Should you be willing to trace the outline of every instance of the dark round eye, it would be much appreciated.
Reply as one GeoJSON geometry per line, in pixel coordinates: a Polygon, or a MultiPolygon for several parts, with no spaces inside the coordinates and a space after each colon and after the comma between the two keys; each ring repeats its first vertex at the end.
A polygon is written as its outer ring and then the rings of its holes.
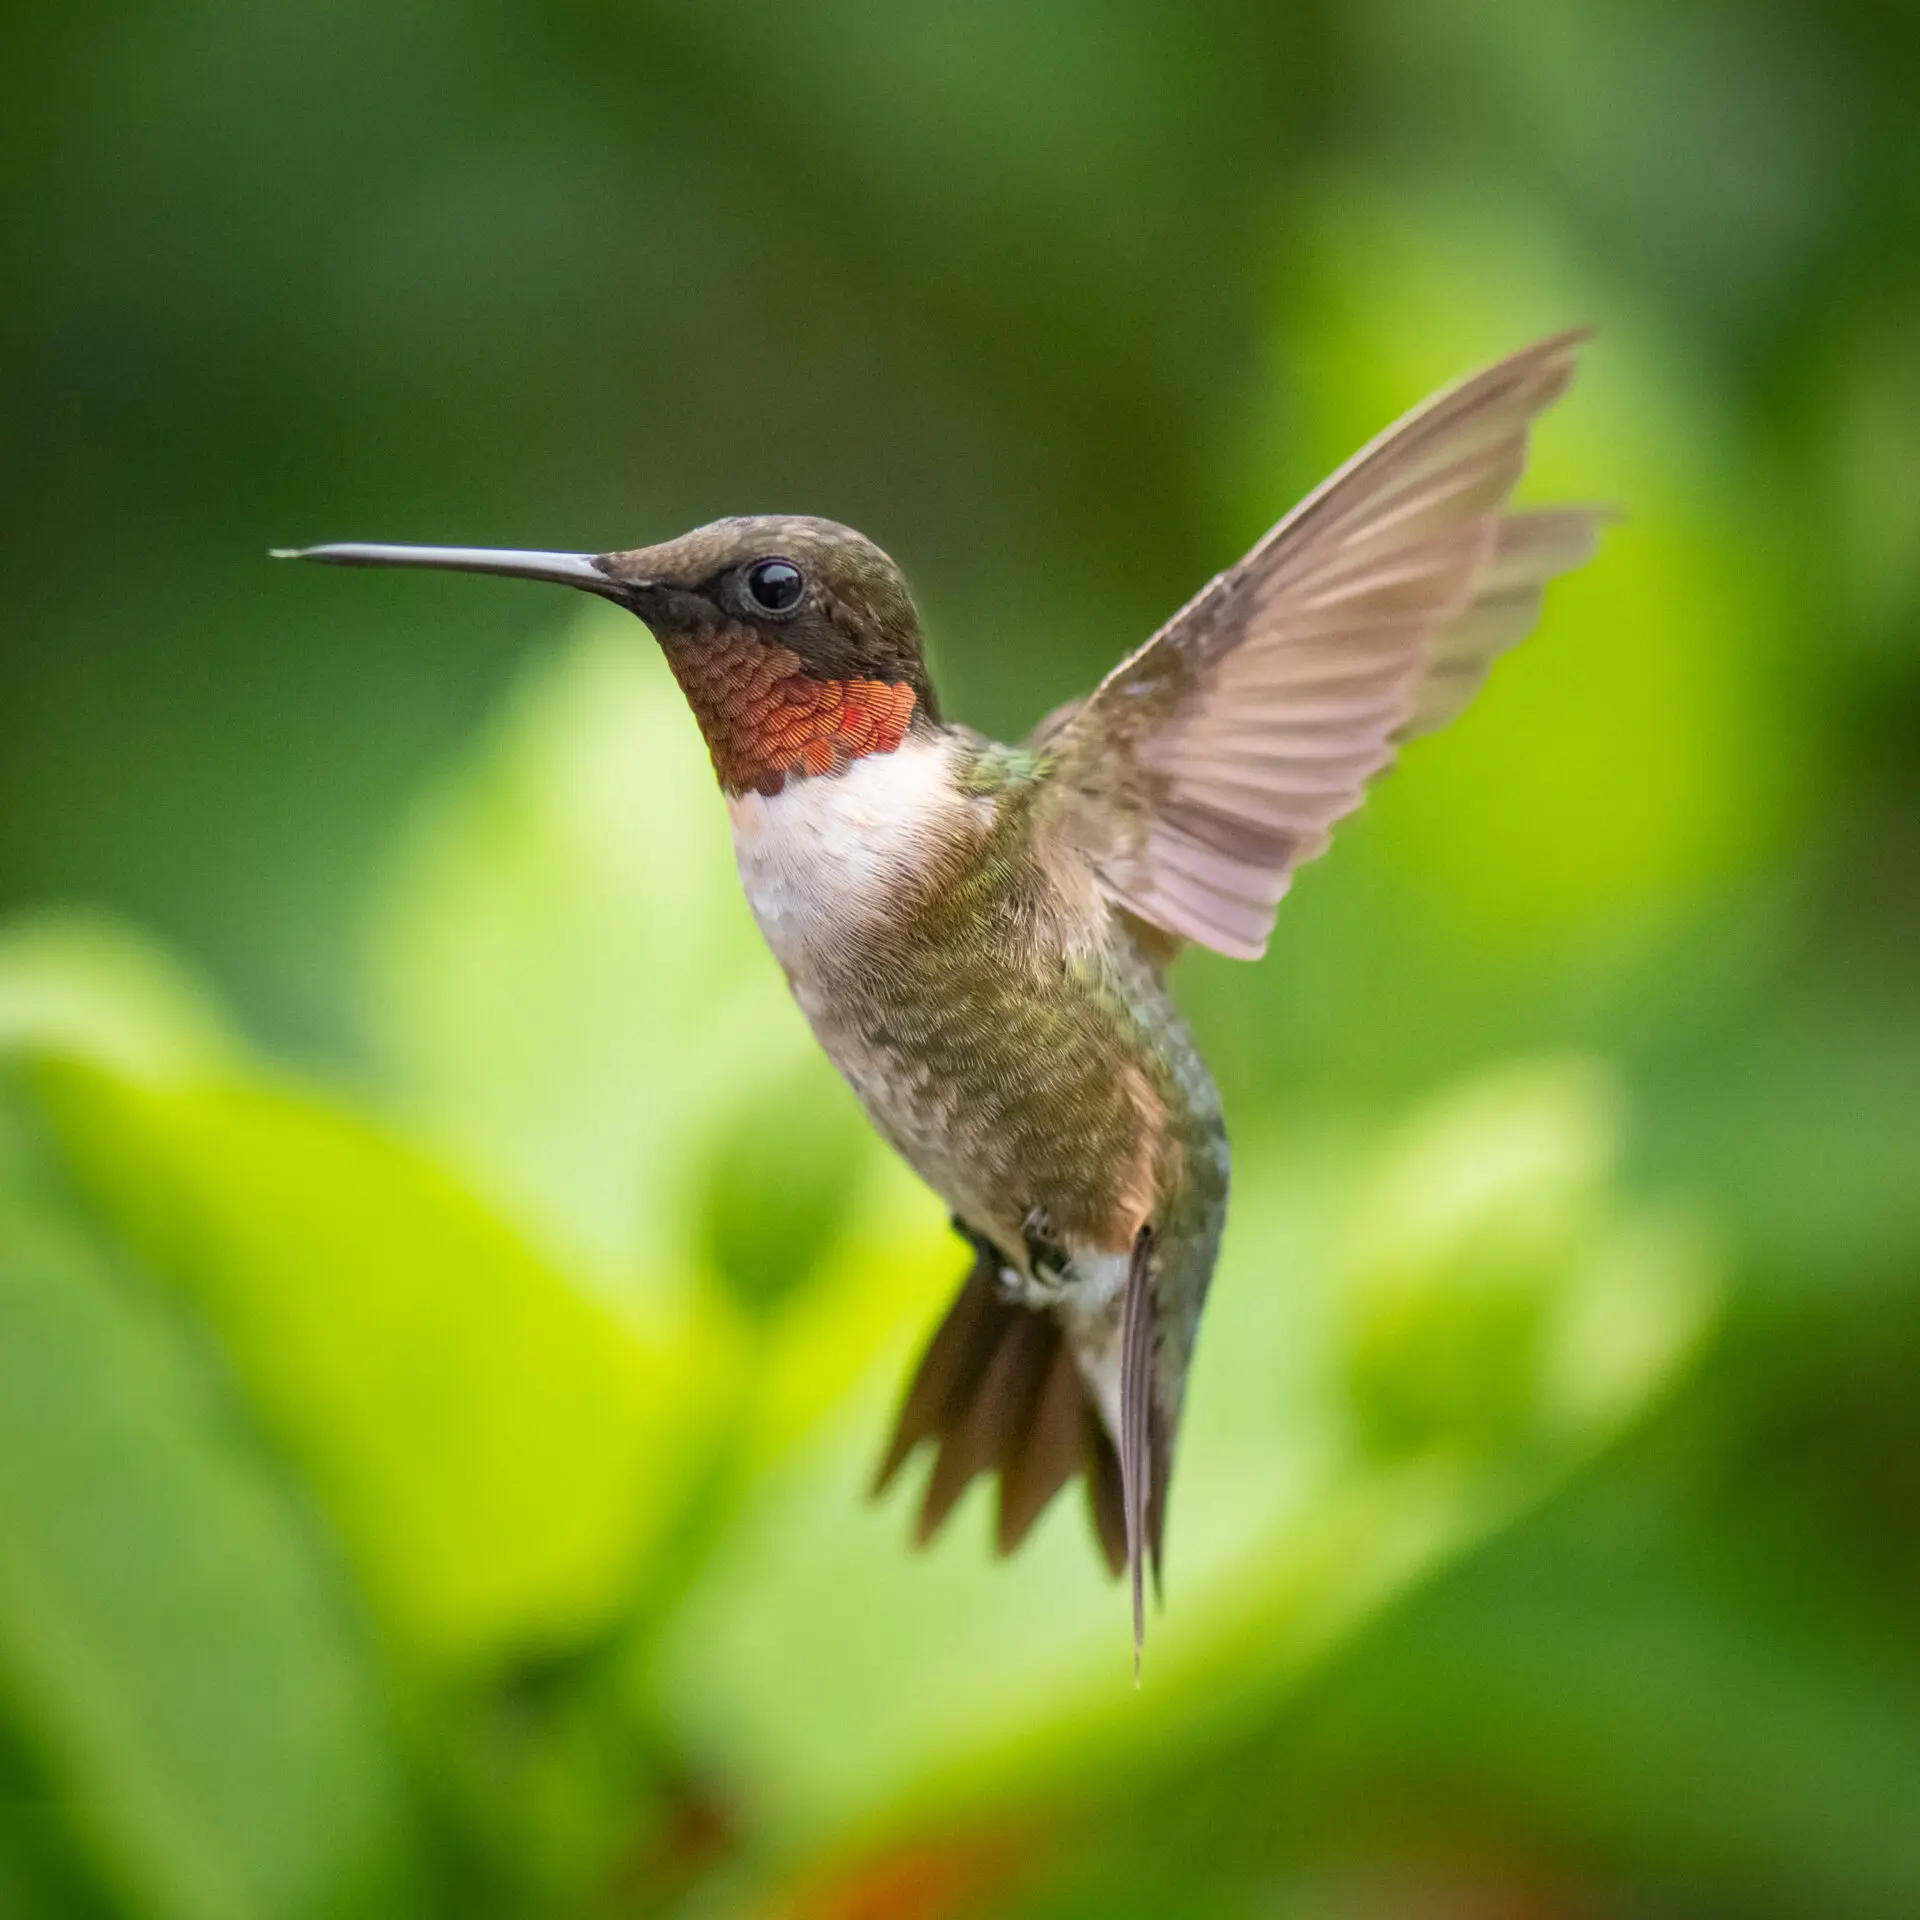
{"type": "Polygon", "coordinates": [[[748,594],[758,608],[770,613],[782,613],[792,610],[799,602],[805,590],[805,578],[799,568],[785,558],[769,558],[753,563],[744,578],[748,594]]]}

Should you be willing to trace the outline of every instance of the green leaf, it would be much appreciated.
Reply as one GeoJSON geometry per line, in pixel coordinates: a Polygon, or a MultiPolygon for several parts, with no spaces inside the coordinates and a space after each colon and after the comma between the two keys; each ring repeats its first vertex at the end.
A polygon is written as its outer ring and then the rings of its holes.
{"type": "Polygon", "coordinates": [[[70,1233],[10,1199],[0,1200],[0,1711],[46,1790],[39,1840],[56,1824],[126,1911],[165,1920],[242,1920],[409,1911],[409,1823],[364,1644],[346,1621],[308,1523],[217,1409],[171,1329],[70,1233]]]}
{"type": "Polygon", "coordinates": [[[113,1062],[130,1071],[167,1074],[232,1058],[237,1045],[208,992],[173,958],[148,939],[106,917],[69,911],[19,916],[0,930],[0,1052],[19,1050],[75,1052],[113,1062]]]}
{"type": "Polygon", "coordinates": [[[1677,1333],[1702,1306],[1698,1276],[1710,1268],[1697,1225],[1675,1209],[1622,1211],[1611,1204],[1626,1132],[1622,1092],[1600,1060],[1541,1059],[1479,1076],[1421,1111],[1389,1140],[1353,1204],[1353,1224],[1337,1257],[1344,1373],[1361,1443],[1384,1460],[1434,1449],[1473,1453],[1525,1446],[1555,1422],[1578,1422],[1637,1399],[1669,1357],[1677,1333]]]}
{"type": "Polygon", "coordinates": [[[337,1105],[275,1085],[214,1082],[149,1086],[94,1066],[49,1062],[35,1076],[45,1113],[81,1187],[151,1265],[202,1308],[267,1424],[309,1476],[352,1553],[371,1601],[409,1649],[437,1664],[458,1666],[566,1644],[607,1627],[627,1602],[648,1547],[673,1514],[697,1451],[705,1348],[618,1322],[433,1162],[337,1105]]]}
{"type": "Polygon", "coordinates": [[[846,1233],[856,1204],[860,1179],[875,1165],[877,1142],[859,1102],[816,1047],[795,1068],[769,1081],[716,1143],[702,1184],[701,1246],[710,1267],[725,1282],[732,1298],[762,1312],[802,1287],[846,1233]]]}

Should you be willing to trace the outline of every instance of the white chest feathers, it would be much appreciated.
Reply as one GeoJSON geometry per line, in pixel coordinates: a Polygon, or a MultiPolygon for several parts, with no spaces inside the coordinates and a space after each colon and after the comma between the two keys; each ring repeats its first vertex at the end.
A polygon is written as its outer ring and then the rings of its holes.
{"type": "Polygon", "coordinates": [[[790,779],[777,795],[743,794],[728,801],[738,868],[749,903],[765,938],[790,974],[802,974],[815,947],[857,942],[861,926],[888,915],[915,881],[932,850],[946,841],[953,818],[972,804],[953,787],[953,742],[910,737],[896,752],[863,756],[839,774],[790,779]]]}

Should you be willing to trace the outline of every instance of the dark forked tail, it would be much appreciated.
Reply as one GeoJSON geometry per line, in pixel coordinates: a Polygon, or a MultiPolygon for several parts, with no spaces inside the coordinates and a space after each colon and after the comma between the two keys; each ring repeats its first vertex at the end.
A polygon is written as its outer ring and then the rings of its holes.
{"type": "MultiPolygon", "coordinates": [[[[1058,1490],[1078,1471],[1085,1474],[1093,1524],[1109,1569],[1116,1575],[1133,1570],[1137,1654],[1142,1559],[1150,1554],[1158,1582],[1165,1490],[1164,1447],[1146,1444],[1146,1374],[1137,1356],[1131,1383],[1142,1403],[1134,1445],[1159,1468],[1144,1474],[1130,1497],[1117,1448],[1085,1386],[1057,1319],[1007,1298],[1000,1286],[1001,1257],[988,1241],[955,1222],[974,1249],[974,1265],[913,1376],[873,1488],[879,1494],[922,1441],[933,1441],[937,1451],[916,1527],[916,1544],[931,1542],[974,1475],[998,1472],[1001,1481],[996,1546],[1001,1555],[1013,1553],[1058,1490]]],[[[1132,1304],[1135,1318],[1146,1318],[1145,1298],[1132,1304]]],[[[1148,1327],[1132,1329],[1136,1341],[1151,1339],[1148,1327]]],[[[1145,1242],[1135,1264],[1144,1268],[1145,1242]]]]}

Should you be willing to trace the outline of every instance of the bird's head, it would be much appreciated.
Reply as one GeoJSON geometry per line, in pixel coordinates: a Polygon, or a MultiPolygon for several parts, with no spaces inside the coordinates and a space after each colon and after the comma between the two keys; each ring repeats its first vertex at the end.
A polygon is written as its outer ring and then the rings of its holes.
{"type": "Polygon", "coordinates": [[[654,632],[702,727],[721,782],[730,792],[778,792],[789,777],[836,773],[868,753],[894,751],[912,728],[939,724],[916,613],[901,572],[886,554],[859,533],[827,520],[798,516],[752,516],[717,521],[659,545],[595,555],[504,550],[341,544],[290,551],[283,555],[342,565],[403,566],[482,573],[568,585],[613,600],[638,616],[654,632]]]}

